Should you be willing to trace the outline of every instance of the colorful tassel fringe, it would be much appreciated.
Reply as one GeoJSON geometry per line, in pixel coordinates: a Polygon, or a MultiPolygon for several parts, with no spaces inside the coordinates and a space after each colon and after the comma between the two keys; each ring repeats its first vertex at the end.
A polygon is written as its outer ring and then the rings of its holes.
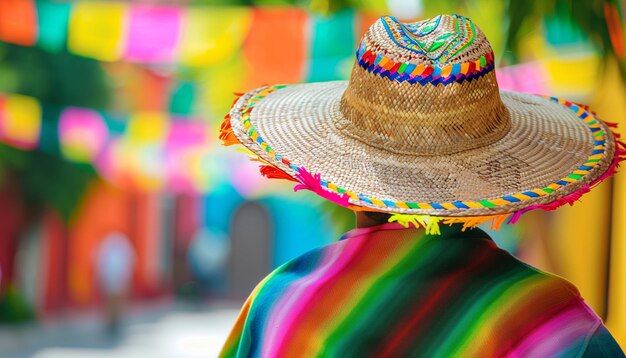
{"type": "Polygon", "coordinates": [[[491,222],[490,227],[493,230],[499,230],[506,220],[511,214],[507,212],[507,214],[492,215],[486,216],[464,217],[449,217],[443,218],[443,223],[447,225],[458,224],[463,224],[463,231],[468,228],[472,228],[489,221],[491,222]]]}
{"type": "Polygon", "coordinates": [[[279,169],[272,165],[261,165],[260,167],[260,171],[262,175],[270,179],[283,179],[299,183],[300,182],[285,172],[279,169]]]}
{"type": "MultiPolygon", "coordinates": [[[[604,173],[589,184],[580,188],[576,191],[558,199],[550,203],[530,206],[515,212],[490,216],[458,217],[440,217],[424,215],[395,214],[390,217],[389,222],[397,222],[408,228],[411,223],[417,228],[421,227],[425,228],[427,234],[434,234],[440,232],[439,228],[434,226],[440,223],[445,225],[462,224],[463,226],[462,230],[475,227],[486,222],[491,221],[490,229],[499,230],[504,223],[511,224],[515,224],[523,214],[529,211],[538,209],[546,211],[552,211],[566,204],[572,205],[593,188],[605,180],[617,173],[617,169],[622,161],[626,160],[626,145],[623,141],[619,140],[620,136],[619,133],[611,132],[616,140],[616,147],[613,161],[604,173]]],[[[613,123],[607,123],[608,127],[615,128],[618,126],[613,123]]]]}
{"type": "MultiPolygon", "coordinates": [[[[475,227],[487,222],[491,222],[490,228],[497,231],[504,223],[515,224],[523,214],[529,211],[538,209],[546,211],[551,211],[567,204],[572,205],[594,187],[616,173],[620,162],[626,160],[626,144],[619,139],[621,134],[611,131],[616,143],[614,158],[608,169],[604,173],[589,184],[580,188],[576,191],[547,204],[534,205],[512,213],[486,216],[458,217],[442,217],[426,215],[394,214],[389,218],[389,222],[396,222],[407,228],[412,225],[417,228],[424,228],[426,234],[440,234],[439,224],[449,225],[463,224],[462,230],[475,227]]],[[[242,149],[244,153],[250,155],[251,160],[261,162],[260,171],[263,176],[272,179],[283,179],[299,183],[294,188],[295,192],[305,189],[313,192],[320,196],[337,204],[358,211],[375,210],[350,204],[348,194],[340,194],[326,190],[322,187],[320,174],[311,175],[303,166],[298,168],[295,178],[272,164],[267,162],[250,150],[242,149]]],[[[232,131],[229,114],[227,114],[221,126],[219,138],[225,146],[241,144],[232,131]]],[[[617,123],[603,122],[610,128],[617,128],[617,123]]],[[[243,94],[235,93],[236,97],[233,106],[243,94]]],[[[588,111],[588,106],[579,105],[588,111]]]]}
{"type": "MultiPolygon", "coordinates": [[[[229,146],[233,145],[240,144],[240,142],[237,138],[232,130],[230,113],[227,113],[225,116],[220,128],[219,138],[224,146],[229,146]]],[[[232,105],[234,106],[239,99],[244,93],[234,93],[236,98],[234,100],[232,105]]]]}
{"type": "Polygon", "coordinates": [[[426,234],[440,235],[440,230],[439,226],[440,218],[434,216],[424,215],[414,215],[398,214],[394,214],[389,218],[389,222],[396,222],[407,228],[412,224],[416,228],[424,228],[426,234]]]}
{"type": "Polygon", "coordinates": [[[338,194],[324,189],[321,185],[321,178],[320,174],[313,175],[307,171],[304,167],[299,167],[296,175],[296,179],[301,183],[294,187],[294,192],[304,189],[312,191],[320,196],[337,204],[344,207],[350,207],[348,194],[338,194]]]}

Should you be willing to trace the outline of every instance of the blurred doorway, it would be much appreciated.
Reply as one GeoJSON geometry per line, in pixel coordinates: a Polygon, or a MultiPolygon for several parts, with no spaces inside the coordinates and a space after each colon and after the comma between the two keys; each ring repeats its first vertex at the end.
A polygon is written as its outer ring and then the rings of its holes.
{"type": "Polygon", "coordinates": [[[246,298],[259,281],[265,277],[271,268],[271,251],[273,247],[273,229],[271,223],[271,218],[265,206],[255,202],[246,202],[239,206],[234,213],[231,223],[230,235],[231,245],[229,265],[229,289],[231,297],[240,298],[246,298]]]}

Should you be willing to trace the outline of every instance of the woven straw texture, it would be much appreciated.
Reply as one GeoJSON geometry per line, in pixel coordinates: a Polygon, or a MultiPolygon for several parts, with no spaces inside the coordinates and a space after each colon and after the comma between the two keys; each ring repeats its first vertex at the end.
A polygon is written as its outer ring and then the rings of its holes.
{"type": "MultiPolygon", "coordinates": [[[[263,88],[246,93],[234,105],[230,113],[232,131],[240,142],[260,157],[294,177],[294,165],[320,175],[322,180],[349,191],[378,201],[424,203],[480,202],[544,188],[570,175],[588,160],[596,148],[594,135],[587,124],[569,107],[539,96],[499,91],[494,72],[478,59],[492,53],[491,47],[482,32],[464,17],[443,16],[405,26],[386,16],[378,20],[364,37],[359,48],[374,52],[379,70],[362,67],[357,57],[350,80],[287,86],[267,94],[263,88]],[[407,65],[384,68],[386,59],[396,63],[444,68],[444,75],[469,66],[488,70],[476,77],[445,83],[411,83],[399,79],[392,72],[406,69],[407,65]],[[249,106],[249,100],[261,97],[249,113],[249,123],[266,145],[251,137],[249,129],[244,127],[242,114],[249,106]],[[267,144],[277,154],[292,162],[290,167],[267,152],[267,144]]],[[[587,185],[607,170],[615,152],[614,139],[604,124],[599,123],[606,139],[602,157],[579,179],[540,196],[514,202],[501,202],[490,207],[413,208],[375,205],[372,201],[350,197],[350,204],[386,212],[448,216],[477,216],[510,213],[533,205],[550,203],[587,185]]]]}
{"type": "MultiPolygon", "coordinates": [[[[545,187],[568,175],[586,161],[594,147],[593,137],[586,125],[567,107],[544,98],[519,93],[503,92],[501,96],[510,116],[511,129],[499,140],[483,147],[450,154],[425,156],[396,153],[370,145],[336,128],[336,121],[343,117],[340,108],[341,97],[347,86],[345,81],[332,82],[295,85],[271,93],[256,105],[250,116],[251,122],[261,137],[271,144],[273,150],[297,165],[305,167],[309,172],[321,174],[321,178],[353,192],[384,200],[418,202],[478,201],[545,187]]],[[[443,216],[477,216],[513,212],[532,205],[548,203],[575,191],[593,180],[607,169],[614,150],[613,141],[607,141],[607,156],[584,178],[545,196],[493,208],[434,210],[383,208],[360,201],[351,203],[382,211],[443,216]]],[[[233,131],[244,145],[264,159],[290,174],[296,175],[292,169],[273,158],[248,136],[241,123],[241,109],[249,98],[255,95],[254,91],[243,96],[234,107],[230,117],[233,131]]]]}

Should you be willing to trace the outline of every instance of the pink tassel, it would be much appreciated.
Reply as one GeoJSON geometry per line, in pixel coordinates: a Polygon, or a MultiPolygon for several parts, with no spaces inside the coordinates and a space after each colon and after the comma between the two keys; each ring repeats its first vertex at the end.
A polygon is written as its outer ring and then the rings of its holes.
{"type": "Polygon", "coordinates": [[[296,177],[300,183],[294,187],[294,192],[304,189],[312,191],[320,196],[337,204],[344,207],[349,207],[349,197],[346,193],[339,195],[341,194],[334,193],[324,189],[321,185],[321,178],[320,174],[313,175],[307,171],[304,167],[299,167],[296,177]]]}
{"type": "Polygon", "coordinates": [[[605,172],[591,183],[591,186],[594,187],[603,181],[616,174],[617,173],[617,169],[620,165],[620,162],[626,160],[626,145],[620,141],[616,141],[616,145],[614,157],[613,161],[605,172]]]}
{"type": "Polygon", "coordinates": [[[618,160],[616,156],[616,159],[602,175],[595,180],[590,184],[594,187],[599,184],[603,181],[616,174],[617,172],[617,168],[619,165],[619,161],[624,160],[624,158],[619,158],[618,160]]]}
{"type": "Polygon", "coordinates": [[[302,184],[299,184],[294,187],[294,191],[298,191],[304,189],[309,190],[321,196],[342,206],[347,207],[349,206],[349,196],[346,194],[342,194],[342,195],[330,192],[322,188],[321,183],[321,178],[320,174],[315,174],[314,176],[301,166],[296,174],[296,178],[302,184]]]}
{"type": "MultiPolygon", "coordinates": [[[[513,213],[507,223],[510,224],[515,224],[523,214],[531,210],[539,209],[547,211],[551,211],[566,204],[572,205],[577,201],[592,188],[616,174],[621,161],[626,160],[626,143],[616,139],[616,145],[614,157],[612,162],[604,173],[587,185],[572,193],[571,193],[564,197],[557,199],[553,202],[548,204],[541,204],[528,207],[513,213]]],[[[612,127],[616,127],[616,124],[606,124],[612,127]]],[[[617,134],[613,132],[613,137],[618,138],[617,134]]]]}
{"type": "Polygon", "coordinates": [[[574,203],[580,199],[582,195],[590,191],[590,186],[587,185],[582,187],[578,190],[563,197],[557,199],[551,203],[538,205],[538,208],[547,211],[551,211],[556,209],[564,205],[569,204],[571,207],[574,203]]]}
{"type": "Polygon", "coordinates": [[[513,213],[510,218],[507,222],[507,224],[515,224],[520,219],[521,215],[527,211],[527,210],[522,209],[513,213]]]}

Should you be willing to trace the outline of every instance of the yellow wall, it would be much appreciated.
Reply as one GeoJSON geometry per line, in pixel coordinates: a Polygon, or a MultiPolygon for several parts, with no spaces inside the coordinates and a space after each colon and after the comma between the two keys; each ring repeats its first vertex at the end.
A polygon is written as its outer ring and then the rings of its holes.
{"type": "MultiPolygon", "coordinates": [[[[609,329],[623,348],[626,346],[626,173],[621,173],[611,181],[604,182],[591,192],[583,197],[581,205],[560,208],[554,215],[551,236],[548,246],[554,260],[553,271],[571,281],[578,287],[586,301],[598,314],[604,318],[609,329]],[[606,289],[607,285],[608,272],[608,298],[606,289]],[[607,263],[610,255],[610,265],[607,263]]],[[[626,135],[626,87],[615,62],[608,62],[604,71],[599,72],[601,76],[589,104],[602,120],[620,123],[618,131],[626,135]]]]}
{"type": "MultiPolygon", "coordinates": [[[[617,175],[613,181],[612,212],[610,225],[611,231],[611,248],[610,279],[608,303],[608,312],[606,323],[609,329],[618,341],[622,347],[626,347],[626,201],[626,175],[625,171],[626,161],[621,166],[621,173],[617,175]]],[[[593,104],[600,117],[610,121],[619,123],[619,130],[626,137],[626,87],[619,73],[616,63],[608,63],[602,84],[596,92],[593,104]]]]}

